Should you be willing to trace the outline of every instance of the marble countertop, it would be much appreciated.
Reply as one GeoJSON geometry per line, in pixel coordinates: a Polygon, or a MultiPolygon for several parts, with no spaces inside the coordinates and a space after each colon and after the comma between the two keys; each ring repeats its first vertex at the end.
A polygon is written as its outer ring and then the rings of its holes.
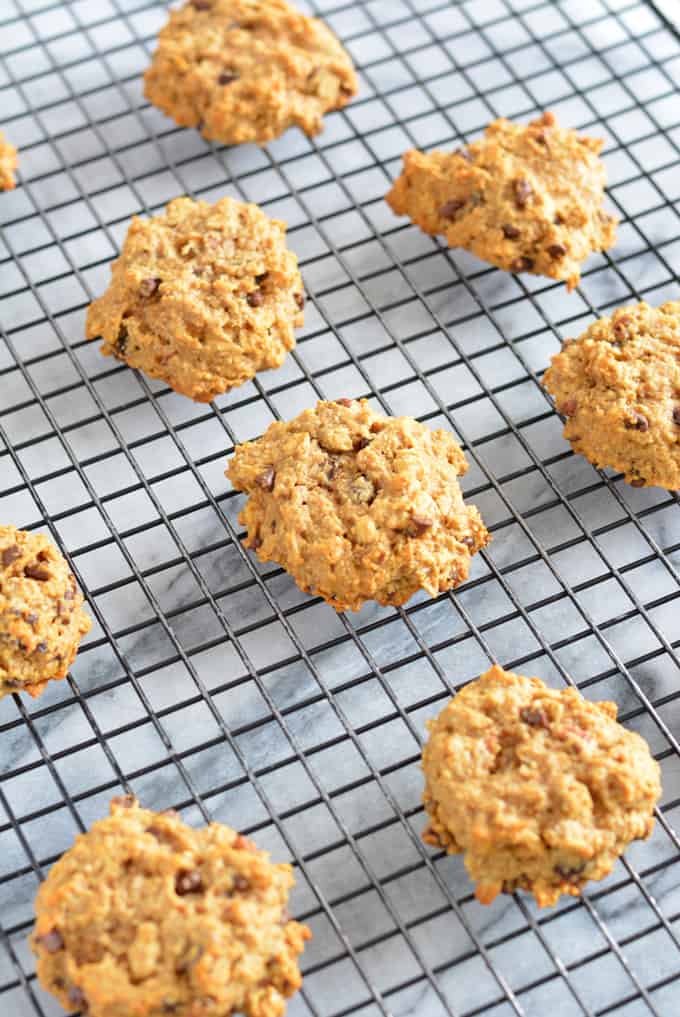
{"type": "Polygon", "coordinates": [[[265,149],[217,147],[174,125],[144,102],[140,79],[165,8],[142,0],[47,4],[42,0],[0,0],[0,83],[5,131],[21,149],[21,186],[0,198],[0,498],[3,522],[49,529],[72,559],[95,621],[67,682],[53,683],[39,700],[0,700],[0,1012],[11,1017],[55,1017],[62,1011],[37,985],[27,943],[37,882],[79,831],[101,816],[124,782],[150,807],[180,807],[188,821],[224,820],[297,867],[292,909],[315,933],[304,957],[305,988],[290,1004],[289,1015],[562,1017],[605,1012],[621,1017],[675,1017],[680,1010],[680,874],[676,811],[680,793],[678,636],[680,519],[677,496],[658,490],[636,490],[572,454],[538,378],[563,337],[578,334],[597,313],[627,301],[679,299],[678,178],[680,42],[646,4],[616,0],[487,0],[459,5],[423,0],[307,4],[343,37],[361,72],[361,96],[314,141],[293,130],[265,149]],[[420,750],[428,718],[493,659],[561,686],[569,675],[589,698],[616,700],[624,724],[646,736],[664,771],[663,815],[650,842],[634,844],[609,878],[589,888],[584,900],[541,912],[523,895],[477,905],[460,858],[446,858],[422,845],[420,750]],[[235,443],[257,436],[275,416],[290,417],[317,399],[365,395],[381,408],[454,430],[471,464],[463,486],[493,532],[493,542],[456,595],[416,596],[403,611],[369,606],[345,617],[302,593],[279,568],[261,565],[238,544],[241,497],[231,492],[223,471],[235,443]],[[102,290],[131,214],[152,212],[181,193],[247,198],[287,221],[310,299],[297,349],[284,365],[208,405],[197,405],[103,357],[82,337],[87,302],[102,290]],[[604,138],[611,207],[623,218],[613,258],[593,257],[576,292],[535,277],[504,275],[396,220],[382,199],[406,149],[470,141],[494,115],[525,119],[546,105],[564,122],[604,138]]]}

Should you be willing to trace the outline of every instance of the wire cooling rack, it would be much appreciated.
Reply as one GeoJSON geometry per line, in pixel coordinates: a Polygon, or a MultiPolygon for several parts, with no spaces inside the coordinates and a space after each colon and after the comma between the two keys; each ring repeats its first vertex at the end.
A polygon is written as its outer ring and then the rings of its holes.
{"type": "Polygon", "coordinates": [[[564,336],[578,334],[594,316],[629,300],[678,299],[680,164],[680,39],[650,4],[624,0],[476,0],[463,4],[424,0],[312,4],[345,41],[361,72],[361,95],[312,141],[293,131],[266,148],[223,148],[177,127],[144,102],[140,77],[166,12],[143,0],[55,3],[42,0],[0,0],[0,121],[21,152],[21,186],[0,198],[0,492],[3,522],[49,530],[68,555],[96,620],[67,681],[52,684],[38,701],[12,696],[0,704],[0,1012],[8,1017],[50,1017],[61,1010],[37,985],[27,944],[35,891],[49,866],[124,788],[153,808],[180,807],[189,821],[225,820],[297,867],[293,912],[315,932],[303,959],[304,989],[290,1004],[291,1015],[544,1016],[602,1015],[675,1017],[680,1011],[680,844],[673,828],[680,800],[680,517],[676,494],[632,488],[572,455],[538,379],[564,336]],[[632,847],[607,881],[545,913],[519,894],[484,909],[475,902],[461,862],[424,848],[419,757],[426,719],[493,659],[559,686],[573,679],[588,697],[615,699],[625,724],[646,736],[663,770],[664,798],[652,840],[632,847]],[[300,592],[279,568],[260,565],[240,547],[237,514],[241,502],[222,475],[232,446],[323,397],[371,396],[376,407],[453,429],[471,461],[465,492],[479,507],[495,538],[457,594],[414,598],[403,611],[372,606],[345,617],[300,592]],[[102,290],[132,213],[148,214],[179,194],[247,197],[288,222],[310,299],[297,350],[281,369],[200,407],[108,359],[83,340],[86,304],[102,290]],[[567,124],[605,138],[611,202],[622,218],[616,250],[592,259],[576,293],[542,278],[507,276],[396,219],[382,200],[406,148],[460,145],[498,114],[525,120],[548,106],[567,124]]]}

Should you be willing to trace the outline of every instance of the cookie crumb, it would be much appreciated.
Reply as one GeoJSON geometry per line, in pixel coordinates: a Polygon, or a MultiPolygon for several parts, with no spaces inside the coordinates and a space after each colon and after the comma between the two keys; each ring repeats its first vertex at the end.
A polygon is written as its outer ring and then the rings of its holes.
{"type": "Polygon", "coordinates": [[[5,139],[4,134],[0,130],[0,190],[11,190],[16,186],[15,173],[18,163],[17,149],[5,139]]]}

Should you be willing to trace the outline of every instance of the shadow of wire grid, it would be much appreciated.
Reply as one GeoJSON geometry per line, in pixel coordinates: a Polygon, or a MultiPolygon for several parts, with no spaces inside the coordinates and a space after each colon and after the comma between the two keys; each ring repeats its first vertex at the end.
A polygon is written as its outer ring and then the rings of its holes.
{"type": "Polygon", "coordinates": [[[577,334],[598,313],[628,300],[678,298],[680,163],[680,40],[648,4],[623,0],[307,3],[343,37],[361,72],[361,95],[313,141],[293,130],[264,150],[215,146],[171,123],[142,99],[141,76],[165,13],[162,5],[131,0],[64,3],[0,0],[0,120],[21,151],[21,187],[0,197],[0,486],[3,521],[49,530],[69,555],[96,621],[67,682],[53,684],[38,701],[11,697],[0,702],[0,1011],[10,1017],[49,1017],[62,1011],[38,986],[27,945],[35,890],[50,865],[125,786],[151,807],[180,807],[190,822],[227,821],[297,867],[293,912],[315,932],[303,960],[305,987],[289,1006],[292,1017],[358,1014],[560,1017],[598,1015],[675,1017],[680,1011],[680,852],[673,826],[680,792],[679,699],[680,515],[675,494],[634,489],[572,455],[538,379],[563,336],[577,334]],[[591,886],[584,900],[539,913],[525,897],[504,897],[487,909],[475,903],[461,863],[423,847],[419,755],[425,724],[458,685],[478,675],[493,658],[559,686],[572,678],[588,697],[615,699],[625,724],[646,736],[664,771],[664,798],[652,841],[634,845],[608,880],[591,886]],[[300,592],[280,569],[260,565],[238,545],[240,501],[222,474],[234,444],[323,397],[371,396],[375,406],[455,430],[471,463],[465,486],[495,538],[456,596],[415,597],[404,611],[371,607],[345,617],[300,592]],[[131,214],[154,212],[183,192],[213,200],[226,193],[256,201],[288,222],[310,299],[297,350],[284,367],[201,407],[107,359],[82,339],[87,301],[102,291],[131,214]],[[507,276],[395,219],[382,199],[406,148],[460,145],[498,114],[525,120],[548,106],[566,123],[605,138],[611,203],[623,220],[612,256],[594,256],[575,294],[541,278],[507,276]]]}

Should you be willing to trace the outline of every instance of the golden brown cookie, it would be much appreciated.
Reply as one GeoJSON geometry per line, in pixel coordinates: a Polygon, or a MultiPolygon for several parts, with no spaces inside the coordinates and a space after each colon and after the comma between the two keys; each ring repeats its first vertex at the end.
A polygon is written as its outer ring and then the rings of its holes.
{"type": "Polygon", "coordinates": [[[15,187],[14,171],[16,170],[18,164],[17,151],[15,147],[5,139],[3,132],[0,130],[0,190],[9,190],[15,187]]]}
{"type": "Polygon", "coordinates": [[[358,89],[351,59],[332,32],[319,20],[305,16],[284,0],[194,0],[172,14],[160,34],[159,44],[145,78],[145,96],[180,125],[198,128],[205,138],[230,144],[249,142],[263,144],[281,135],[289,126],[298,125],[309,137],[323,130],[322,114],[345,106],[358,89]]]}
{"type": "Polygon", "coordinates": [[[304,294],[296,256],[285,245],[285,222],[268,218],[258,206],[224,198],[214,205],[181,197],[169,203],[164,214],[147,219],[133,218],[120,257],[113,263],[110,288],[88,308],[87,338],[103,337],[102,353],[113,355],[154,378],[160,378],[178,392],[205,402],[252,378],[260,370],[279,367],[295,344],[294,328],[303,325],[304,294]]]}
{"type": "Polygon", "coordinates": [[[333,402],[320,402],[288,423],[274,422],[262,437],[237,448],[226,472],[234,487],[250,495],[239,519],[248,529],[247,544],[264,561],[275,560],[289,572],[303,591],[322,597],[338,610],[359,610],[364,602],[372,599],[384,605],[401,605],[422,587],[432,596],[459,585],[467,578],[471,557],[490,540],[476,507],[465,505],[457,478],[468,470],[464,455],[449,431],[429,429],[410,417],[389,418],[375,413],[366,401],[343,399],[333,402]]]}
{"type": "Polygon", "coordinates": [[[620,308],[609,318],[598,319],[579,339],[566,341],[544,376],[544,385],[555,399],[557,408],[568,419],[563,434],[575,449],[596,466],[611,467],[624,473],[627,481],[636,487],[657,486],[673,490],[680,488],[680,302],[669,302],[656,309],[644,303],[620,308]]]}
{"type": "Polygon", "coordinates": [[[228,827],[214,823],[199,831],[185,825],[176,812],[157,813],[141,808],[132,796],[112,800],[110,816],[95,823],[53,867],[36,897],[36,924],[31,940],[39,981],[67,1010],[78,1009],[93,1017],[227,1017],[236,1012],[252,1017],[280,1017],[286,1010],[286,1001],[302,984],[297,959],[311,933],[305,926],[289,919],[285,906],[294,880],[290,865],[271,863],[267,854],[228,827]]]}
{"type": "Polygon", "coordinates": [[[487,127],[483,139],[453,153],[436,151],[426,154],[413,149],[404,155],[404,169],[386,198],[395,213],[406,215],[427,234],[444,234],[450,247],[461,247],[505,271],[532,273],[566,281],[570,290],[579,283],[581,263],[593,252],[607,249],[615,243],[615,219],[602,209],[606,176],[599,154],[603,142],[559,127],[553,114],[548,112],[526,125],[517,125],[500,118],[487,127]]]}
{"type": "Polygon", "coordinates": [[[80,640],[91,629],[91,621],[83,608],[83,598],[65,559],[49,538],[40,533],[32,533],[0,525],[0,697],[11,692],[27,691],[34,698],[41,693],[50,679],[63,679],[76,656],[80,640]]]}
{"type": "Polygon", "coordinates": [[[533,894],[540,907],[554,904],[562,893],[578,897],[588,880],[602,880],[632,840],[648,838],[653,828],[653,809],[661,793],[659,768],[645,741],[616,722],[617,706],[611,702],[589,702],[575,688],[552,690],[539,680],[504,671],[497,665],[461,690],[429,726],[430,736],[422,755],[426,784],[424,803],[431,821],[423,839],[453,854],[463,853],[466,868],[476,883],[476,898],[487,905],[500,893],[522,888],[533,894]]]}

